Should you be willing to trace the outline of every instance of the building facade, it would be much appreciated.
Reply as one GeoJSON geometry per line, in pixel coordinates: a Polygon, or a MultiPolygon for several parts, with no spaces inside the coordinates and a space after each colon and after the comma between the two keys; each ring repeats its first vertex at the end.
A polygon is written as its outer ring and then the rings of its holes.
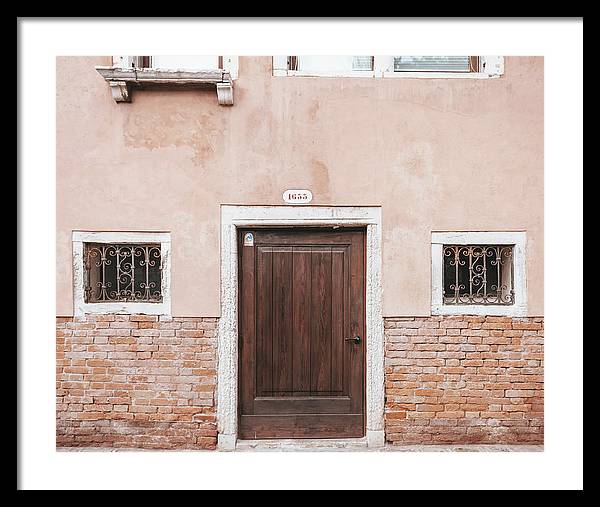
{"type": "Polygon", "coordinates": [[[408,444],[543,443],[543,57],[333,57],[225,56],[215,57],[58,57],[57,61],[57,447],[129,447],[159,449],[234,449],[247,440],[294,438],[356,439],[371,447],[408,444]]]}

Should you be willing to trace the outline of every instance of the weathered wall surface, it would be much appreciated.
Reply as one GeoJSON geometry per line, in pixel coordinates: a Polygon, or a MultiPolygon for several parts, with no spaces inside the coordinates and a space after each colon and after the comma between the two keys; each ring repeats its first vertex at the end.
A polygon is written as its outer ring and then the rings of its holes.
{"type": "Polygon", "coordinates": [[[281,205],[281,194],[287,188],[310,188],[316,205],[382,205],[383,218],[383,254],[384,316],[430,315],[430,234],[432,230],[526,230],[529,315],[543,315],[543,59],[538,57],[506,57],[504,76],[498,79],[392,79],[272,77],[270,57],[240,57],[239,79],[235,83],[235,106],[218,106],[215,91],[136,91],[130,104],[115,104],[106,83],[93,66],[110,64],[109,57],[66,57],[57,59],[57,315],[72,316],[71,230],[129,230],[172,231],[172,272],[173,316],[219,316],[219,204],[281,205]]]}
{"type": "Polygon", "coordinates": [[[445,316],[425,318],[386,318],[385,323],[386,344],[385,353],[385,389],[386,395],[385,424],[386,440],[394,444],[477,443],[544,443],[543,383],[543,318],[480,317],[476,316],[445,316]]]}

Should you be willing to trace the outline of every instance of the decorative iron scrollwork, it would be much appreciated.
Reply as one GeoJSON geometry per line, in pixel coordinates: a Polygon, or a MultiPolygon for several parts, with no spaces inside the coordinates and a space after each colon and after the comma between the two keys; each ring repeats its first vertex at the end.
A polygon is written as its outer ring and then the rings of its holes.
{"type": "Polygon", "coordinates": [[[86,275],[85,294],[86,302],[162,302],[161,282],[162,264],[160,244],[105,244],[87,243],[85,247],[85,271],[86,275]]]}
{"type": "Polygon", "coordinates": [[[444,263],[443,302],[449,305],[510,305],[514,303],[513,277],[513,245],[444,245],[443,250],[444,263]]]}

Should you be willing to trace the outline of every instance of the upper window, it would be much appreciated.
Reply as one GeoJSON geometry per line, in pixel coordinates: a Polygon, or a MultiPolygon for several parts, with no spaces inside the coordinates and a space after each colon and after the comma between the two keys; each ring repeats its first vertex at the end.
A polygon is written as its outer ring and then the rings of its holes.
{"type": "Polygon", "coordinates": [[[188,71],[211,70],[219,69],[228,70],[231,65],[231,57],[199,55],[155,55],[153,56],[123,56],[115,57],[115,63],[124,68],[140,68],[162,70],[183,70],[188,71]]]}
{"type": "Polygon", "coordinates": [[[496,56],[363,56],[342,55],[338,56],[317,56],[300,55],[296,56],[273,56],[273,75],[278,76],[289,76],[390,77],[421,77],[432,78],[455,77],[467,77],[478,78],[497,77],[503,73],[503,57],[496,56]]]}
{"type": "Polygon", "coordinates": [[[214,87],[217,93],[218,103],[222,105],[233,105],[233,80],[237,78],[238,72],[238,56],[176,55],[154,55],[152,56],[112,56],[112,66],[95,66],[98,73],[108,82],[113,98],[116,102],[132,102],[132,89],[149,87],[188,88],[201,89],[214,87]]]}
{"type": "Polygon", "coordinates": [[[432,314],[518,315],[526,315],[525,237],[524,232],[437,232],[432,234],[432,314]]]}
{"type": "Polygon", "coordinates": [[[75,316],[90,313],[121,313],[170,314],[170,233],[114,232],[81,232],[77,231],[73,233],[74,307],[75,316]]]}

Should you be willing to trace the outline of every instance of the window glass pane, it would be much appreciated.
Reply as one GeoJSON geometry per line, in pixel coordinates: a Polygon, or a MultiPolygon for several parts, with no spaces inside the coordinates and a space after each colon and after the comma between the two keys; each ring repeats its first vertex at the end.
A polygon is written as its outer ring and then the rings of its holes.
{"type": "Polygon", "coordinates": [[[164,69],[173,70],[177,69],[182,70],[197,70],[218,69],[218,56],[186,55],[182,56],[164,55],[152,56],[152,67],[156,69],[164,69]]]}
{"type": "Polygon", "coordinates": [[[469,56],[396,56],[394,59],[394,71],[457,71],[468,72],[470,69],[469,60],[469,56]]]}

